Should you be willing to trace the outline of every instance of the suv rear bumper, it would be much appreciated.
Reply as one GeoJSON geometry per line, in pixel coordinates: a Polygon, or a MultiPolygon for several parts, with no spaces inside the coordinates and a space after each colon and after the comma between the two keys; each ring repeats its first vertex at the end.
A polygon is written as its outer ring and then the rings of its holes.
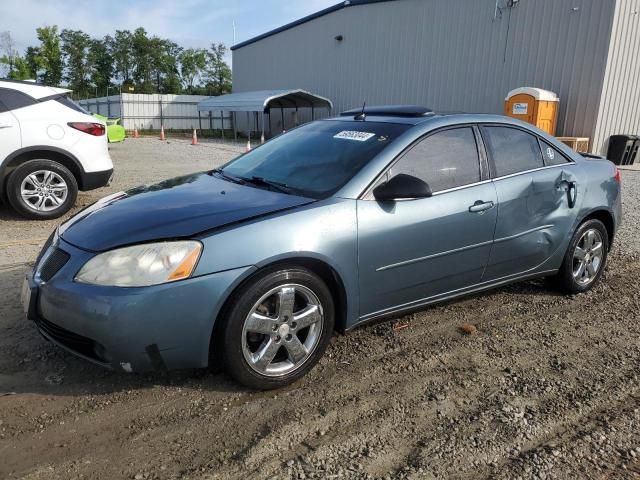
{"type": "Polygon", "coordinates": [[[80,179],[79,186],[80,190],[84,191],[91,190],[106,186],[110,184],[113,176],[113,168],[108,170],[101,171],[95,172],[86,172],[82,171],[80,174],[80,179]]]}

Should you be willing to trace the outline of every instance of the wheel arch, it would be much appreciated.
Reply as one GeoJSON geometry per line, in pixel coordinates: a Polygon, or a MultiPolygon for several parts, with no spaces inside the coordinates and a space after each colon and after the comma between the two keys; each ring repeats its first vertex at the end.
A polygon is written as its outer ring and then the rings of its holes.
{"type": "Polygon", "coordinates": [[[235,293],[258,275],[269,269],[276,269],[280,267],[303,267],[318,275],[325,283],[329,289],[335,301],[336,316],[335,321],[335,331],[342,333],[346,332],[347,316],[347,295],[344,283],[338,272],[326,261],[310,256],[296,256],[273,259],[259,265],[229,291],[215,319],[209,342],[210,364],[211,362],[211,353],[215,357],[217,350],[215,343],[223,324],[220,320],[229,309],[235,293]]]}
{"type": "Polygon", "coordinates": [[[585,222],[589,220],[599,220],[604,224],[607,231],[608,237],[608,249],[610,250],[613,243],[614,238],[616,230],[615,218],[612,212],[605,208],[601,208],[592,210],[585,215],[578,223],[576,229],[585,222]]]}
{"type": "Polygon", "coordinates": [[[67,168],[73,175],[81,191],[83,187],[83,176],[84,170],[76,157],[67,151],[59,148],[48,146],[32,146],[17,150],[7,157],[0,166],[0,197],[4,197],[6,193],[6,183],[13,170],[25,162],[36,159],[45,159],[55,161],[67,168]]]}

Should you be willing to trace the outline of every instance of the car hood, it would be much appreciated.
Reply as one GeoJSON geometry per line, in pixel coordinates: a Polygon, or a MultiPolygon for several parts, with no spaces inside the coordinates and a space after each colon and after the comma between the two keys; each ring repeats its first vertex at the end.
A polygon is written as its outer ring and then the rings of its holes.
{"type": "Polygon", "coordinates": [[[205,231],[313,202],[311,199],[233,183],[207,173],[199,173],[164,181],[154,185],[139,187],[104,198],[78,214],[60,227],[60,235],[63,240],[80,248],[93,251],[103,251],[121,246],[150,241],[189,237],[205,231]]]}

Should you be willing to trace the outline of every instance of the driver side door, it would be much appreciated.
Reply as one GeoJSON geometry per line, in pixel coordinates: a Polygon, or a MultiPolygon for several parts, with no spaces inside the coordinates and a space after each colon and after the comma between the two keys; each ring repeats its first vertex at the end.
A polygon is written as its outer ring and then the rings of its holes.
{"type": "Polygon", "coordinates": [[[429,198],[388,201],[377,201],[370,192],[357,201],[360,305],[361,321],[396,310],[416,306],[476,284],[480,282],[489,257],[497,216],[497,201],[495,188],[489,179],[484,151],[478,148],[481,142],[477,128],[473,126],[461,126],[438,131],[420,139],[401,156],[375,184],[380,184],[400,173],[415,176],[428,183],[433,193],[429,198]]]}

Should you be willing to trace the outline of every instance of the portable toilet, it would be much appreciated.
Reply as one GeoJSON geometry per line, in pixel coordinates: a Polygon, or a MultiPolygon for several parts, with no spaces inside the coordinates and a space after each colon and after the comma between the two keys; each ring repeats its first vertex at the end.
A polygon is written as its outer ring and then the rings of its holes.
{"type": "Polygon", "coordinates": [[[550,91],[532,87],[522,87],[510,91],[505,100],[505,115],[530,123],[552,135],[555,135],[559,103],[559,98],[555,93],[550,91]]]}

